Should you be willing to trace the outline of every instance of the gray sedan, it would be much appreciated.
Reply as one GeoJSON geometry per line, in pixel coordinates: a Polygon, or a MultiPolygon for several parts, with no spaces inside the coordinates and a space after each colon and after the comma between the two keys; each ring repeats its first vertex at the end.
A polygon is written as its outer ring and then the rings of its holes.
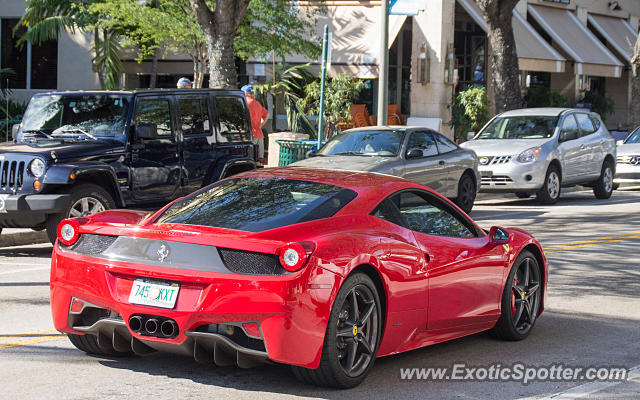
{"type": "Polygon", "coordinates": [[[370,127],[351,129],[332,138],[316,153],[309,158],[290,165],[334,169],[341,169],[382,173],[406,178],[429,187],[449,198],[453,199],[462,210],[469,212],[472,208],[479,185],[478,159],[472,151],[463,149],[439,133],[422,127],[370,127]]]}

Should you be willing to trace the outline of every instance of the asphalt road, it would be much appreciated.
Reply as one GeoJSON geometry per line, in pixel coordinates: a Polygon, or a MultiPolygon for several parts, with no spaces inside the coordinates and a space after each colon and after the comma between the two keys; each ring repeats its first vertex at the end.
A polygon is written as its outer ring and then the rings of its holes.
{"type": "Polygon", "coordinates": [[[507,365],[520,362],[530,366],[561,363],[578,367],[615,365],[630,368],[640,366],[640,268],[637,263],[640,240],[640,191],[617,191],[609,201],[595,200],[590,191],[565,194],[556,206],[539,206],[534,199],[520,200],[512,196],[481,196],[471,215],[483,226],[519,226],[533,233],[545,247],[550,263],[549,297],[546,309],[529,338],[521,342],[501,342],[483,333],[399,355],[379,359],[367,380],[359,387],[346,391],[327,390],[301,384],[291,376],[286,366],[271,366],[248,370],[203,366],[188,358],[158,353],[143,357],[116,359],[93,357],[76,350],[66,338],[53,329],[49,306],[49,268],[50,244],[0,249],[0,387],[5,398],[34,399],[176,398],[251,399],[292,398],[442,399],[447,398],[465,399],[572,398],[636,399],[640,390],[640,368],[635,368],[632,380],[617,384],[587,384],[580,382],[535,382],[525,385],[519,382],[439,381],[428,380],[406,381],[400,379],[400,368],[446,366],[461,362],[474,366],[507,365]]]}

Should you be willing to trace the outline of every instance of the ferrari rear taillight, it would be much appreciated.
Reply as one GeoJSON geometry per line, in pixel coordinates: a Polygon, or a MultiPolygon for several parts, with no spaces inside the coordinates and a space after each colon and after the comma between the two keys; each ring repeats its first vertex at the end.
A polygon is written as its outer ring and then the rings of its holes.
{"type": "Polygon", "coordinates": [[[59,242],[66,246],[70,246],[76,243],[80,235],[79,230],[80,225],[78,221],[74,219],[67,219],[60,222],[57,229],[57,235],[59,242]]]}
{"type": "Polygon", "coordinates": [[[291,242],[277,250],[282,267],[291,272],[299,271],[306,263],[309,257],[315,249],[315,245],[313,242],[306,241],[302,242],[291,242]]]}

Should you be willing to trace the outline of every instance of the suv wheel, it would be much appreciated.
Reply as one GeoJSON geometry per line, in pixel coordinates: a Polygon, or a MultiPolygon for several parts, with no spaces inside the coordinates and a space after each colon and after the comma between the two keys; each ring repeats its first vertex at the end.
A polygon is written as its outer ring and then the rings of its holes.
{"type": "Polygon", "coordinates": [[[560,174],[557,167],[551,165],[548,169],[546,174],[544,183],[542,187],[536,194],[538,200],[541,204],[550,205],[556,203],[560,196],[561,188],[561,179],[560,174]]]}
{"type": "Polygon", "coordinates": [[[614,189],[613,178],[613,168],[610,161],[605,161],[602,167],[601,174],[593,188],[593,191],[596,198],[601,199],[606,199],[610,198],[614,189]]]}
{"type": "Polygon", "coordinates": [[[48,217],[46,224],[47,235],[51,243],[55,242],[57,235],[57,226],[63,219],[70,218],[83,217],[115,207],[115,202],[109,193],[101,187],[93,184],[80,184],[71,188],[70,195],[70,201],[68,206],[64,213],[53,214],[48,217]]]}

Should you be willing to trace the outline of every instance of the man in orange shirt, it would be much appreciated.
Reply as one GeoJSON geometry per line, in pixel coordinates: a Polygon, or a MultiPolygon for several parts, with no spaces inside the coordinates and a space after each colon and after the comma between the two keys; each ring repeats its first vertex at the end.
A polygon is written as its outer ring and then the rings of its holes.
{"type": "Polygon", "coordinates": [[[264,136],[261,128],[266,124],[270,113],[253,97],[253,86],[249,84],[243,86],[241,89],[245,94],[250,115],[253,135],[253,143],[258,146],[258,158],[260,159],[264,158],[264,136]]]}

